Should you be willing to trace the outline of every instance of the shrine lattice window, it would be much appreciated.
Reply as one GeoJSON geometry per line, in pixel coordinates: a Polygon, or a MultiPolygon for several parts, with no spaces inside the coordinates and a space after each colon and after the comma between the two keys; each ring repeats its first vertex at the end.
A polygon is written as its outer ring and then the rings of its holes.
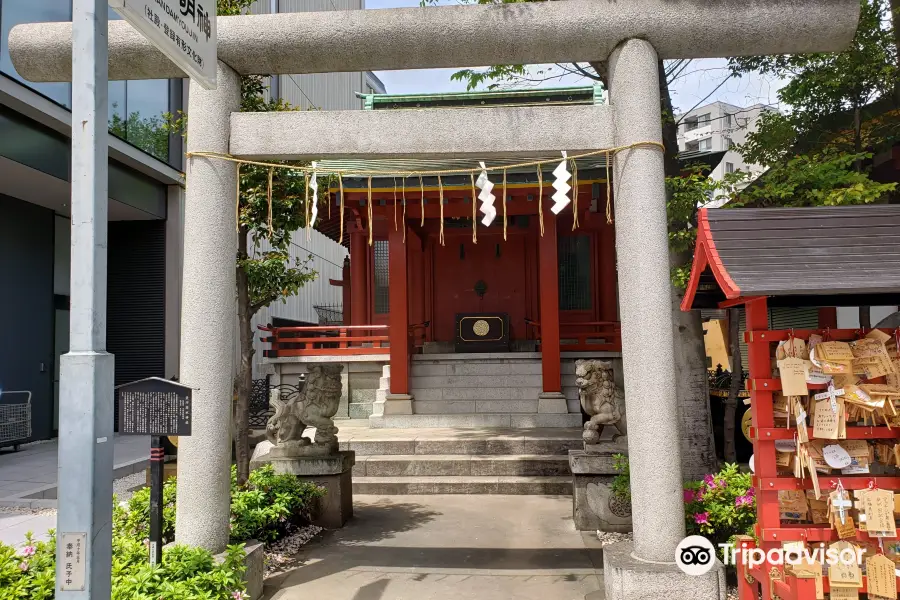
{"type": "Polygon", "coordinates": [[[374,310],[375,314],[386,314],[390,311],[389,304],[389,249],[387,240],[375,240],[373,245],[374,255],[374,310]]]}
{"type": "Polygon", "coordinates": [[[558,242],[559,282],[559,298],[560,310],[590,310],[592,306],[591,279],[591,238],[587,235],[572,235],[570,236],[561,236],[558,242]]]}

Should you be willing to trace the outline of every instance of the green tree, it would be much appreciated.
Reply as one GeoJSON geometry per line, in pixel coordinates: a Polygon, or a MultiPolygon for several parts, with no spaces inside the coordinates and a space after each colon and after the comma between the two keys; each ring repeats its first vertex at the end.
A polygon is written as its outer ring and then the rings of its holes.
{"type": "Polygon", "coordinates": [[[895,97],[898,82],[897,43],[892,26],[890,4],[885,0],[861,0],[861,13],[858,29],[850,46],[844,52],[731,58],[728,63],[734,75],[756,72],[790,80],[778,93],[779,100],[790,109],[786,113],[766,112],[759,120],[757,130],[748,135],[748,140],[740,150],[748,162],[768,166],[783,164],[795,153],[808,153],[813,156],[826,152],[825,160],[831,162],[835,152],[857,154],[853,166],[858,172],[863,170],[866,150],[877,151],[896,136],[900,122],[888,109],[896,108],[895,97]]]}
{"type": "Polygon", "coordinates": [[[163,161],[168,161],[169,139],[169,129],[167,125],[165,115],[142,117],[139,112],[133,112],[128,115],[127,119],[123,119],[120,114],[114,112],[109,121],[109,132],[131,143],[159,159],[163,161]]]}
{"type": "MultiPolygon", "coordinates": [[[[245,485],[249,476],[249,403],[252,384],[253,337],[252,318],[261,309],[278,300],[284,301],[317,276],[317,272],[310,268],[311,255],[304,259],[290,257],[292,234],[307,225],[309,191],[307,177],[303,171],[243,164],[240,173],[240,189],[238,201],[238,247],[236,259],[236,288],[240,354],[240,366],[234,382],[234,402],[233,429],[238,485],[245,485]]],[[[241,76],[241,112],[264,112],[297,110],[281,99],[265,97],[266,85],[263,76],[241,76]]],[[[243,14],[254,0],[218,0],[218,16],[231,16],[243,14]]],[[[170,129],[186,131],[186,115],[180,113],[176,116],[168,115],[170,129]]],[[[301,163],[280,162],[286,166],[297,166],[301,163]]]]}

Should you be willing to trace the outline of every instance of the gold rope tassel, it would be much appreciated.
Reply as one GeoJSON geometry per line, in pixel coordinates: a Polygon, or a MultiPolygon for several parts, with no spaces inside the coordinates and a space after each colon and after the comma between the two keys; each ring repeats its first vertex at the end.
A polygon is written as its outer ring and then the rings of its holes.
{"type": "Polygon", "coordinates": [[[236,228],[236,232],[240,232],[240,187],[241,183],[240,178],[242,165],[239,162],[237,165],[237,172],[236,177],[237,181],[236,186],[236,199],[235,206],[236,228]]]}
{"type": "Polygon", "coordinates": [[[537,172],[539,193],[537,198],[538,202],[538,209],[540,234],[542,238],[544,235],[544,228],[543,205],[543,180],[542,169],[538,165],[537,172]]]}
{"type": "Polygon", "coordinates": [[[406,238],[406,220],[407,202],[405,194],[405,182],[406,178],[405,175],[402,179],[402,201],[403,205],[402,210],[402,222],[404,226],[403,233],[403,241],[405,244],[406,238]]]}
{"type": "Polygon", "coordinates": [[[477,200],[475,182],[474,173],[470,173],[470,177],[472,189],[472,224],[473,244],[477,244],[477,215],[476,208],[477,200]]]}
{"type": "Polygon", "coordinates": [[[368,197],[367,201],[368,211],[368,242],[369,246],[373,246],[373,225],[374,227],[373,218],[372,195],[372,176],[368,176],[368,197]]]}
{"type": "Polygon", "coordinates": [[[309,202],[309,182],[310,174],[307,172],[305,175],[305,188],[304,197],[306,228],[306,233],[307,241],[311,241],[311,228],[310,226],[311,210],[309,202]]]}
{"type": "Polygon", "coordinates": [[[274,167],[270,167],[268,173],[267,201],[268,207],[268,221],[269,239],[273,234],[273,209],[272,205],[273,187],[273,177],[274,167]]]}
{"type": "Polygon", "coordinates": [[[611,195],[610,165],[613,154],[611,151],[607,151],[605,163],[606,173],[606,218],[607,224],[611,225],[613,222],[612,218],[611,195]]]}
{"type": "Polygon", "coordinates": [[[577,163],[573,158],[572,163],[572,188],[573,210],[573,223],[572,230],[574,231],[579,227],[578,214],[578,174],[577,163]]]}
{"type": "Polygon", "coordinates": [[[339,243],[343,244],[344,232],[344,192],[343,187],[342,176],[338,173],[339,191],[339,210],[340,224],[339,243]]]}
{"type": "Polygon", "coordinates": [[[439,174],[438,179],[439,195],[440,217],[440,223],[439,238],[441,246],[445,246],[444,237],[444,202],[442,180],[441,176],[439,174]]]}
{"type": "Polygon", "coordinates": [[[503,237],[505,242],[507,239],[507,169],[503,168],[503,182],[502,186],[503,200],[502,204],[503,206],[503,237]]]}
{"type": "Polygon", "coordinates": [[[424,226],[425,216],[425,204],[424,189],[423,180],[421,175],[419,175],[420,195],[420,201],[421,217],[420,226],[424,226]]]}
{"type": "Polygon", "coordinates": [[[394,185],[393,194],[394,203],[393,210],[394,223],[396,232],[398,230],[397,215],[397,192],[396,177],[393,180],[394,185]]]}

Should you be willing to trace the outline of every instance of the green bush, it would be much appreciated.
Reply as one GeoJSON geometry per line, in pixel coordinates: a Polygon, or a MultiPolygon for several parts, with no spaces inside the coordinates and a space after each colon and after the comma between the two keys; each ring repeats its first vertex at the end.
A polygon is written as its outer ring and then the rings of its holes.
{"type": "Polygon", "coordinates": [[[716,474],[707,475],[704,480],[686,485],[684,491],[686,527],[687,535],[702,535],[708,538],[714,545],[728,542],[738,535],[751,535],[756,518],[756,502],[751,473],[740,473],[737,464],[727,464],[716,474]]]}
{"type": "MultiPolygon", "coordinates": [[[[148,561],[149,513],[149,489],[144,489],[135,493],[129,501],[114,506],[113,515],[112,600],[240,600],[245,598],[243,542],[228,547],[225,559],[220,565],[206,549],[177,545],[164,549],[161,564],[151,566],[148,561]]],[[[299,481],[294,475],[276,475],[271,465],[252,471],[247,487],[237,487],[234,468],[232,472],[231,541],[238,542],[253,539],[269,542],[278,539],[296,527],[307,523],[315,500],[324,494],[324,490],[313,484],[299,481]]],[[[0,600],[47,600],[55,597],[55,536],[52,530],[50,540],[38,543],[28,534],[23,549],[0,543],[0,600]]],[[[174,540],[176,485],[174,478],[165,481],[163,495],[163,544],[174,540]]]]}
{"type": "MultiPolygon", "coordinates": [[[[116,535],[113,540],[112,579],[112,600],[233,600],[246,598],[243,577],[245,570],[243,545],[229,545],[224,562],[217,564],[210,553],[203,549],[184,546],[174,546],[164,550],[162,563],[151,566],[148,562],[148,550],[145,544],[127,536],[116,535]]],[[[34,542],[30,533],[26,537],[26,545],[18,549],[0,542],[0,600],[47,600],[55,597],[55,536],[53,531],[47,542],[34,542]]]]}
{"type": "MultiPolygon", "coordinates": [[[[231,481],[231,542],[240,542],[252,539],[269,542],[279,539],[298,526],[307,524],[316,499],[324,495],[324,489],[289,474],[276,474],[269,464],[251,472],[247,487],[239,487],[236,482],[236,469],[232,466],[231,481]]],[[[114,530],[142,540],[149,536],[149,509],[150,495],[148,487],[135,493],[128,502],[115,507],[113,519],[114,530]]],[[[174,541],[176,492],[176,478],[170,478],[164,483],[163,500],[163,521],[162,536],[164,544],[174,541]]]]}
{"type": "Polygon", "coordinates": [[[631,502],[630,479],[630,469],[628,456],[620,453],[613,455],[614,463],[613,467],[617,473],[612,480],[610,487],[613,495],[623,501],[627,502],[631,502]]]}

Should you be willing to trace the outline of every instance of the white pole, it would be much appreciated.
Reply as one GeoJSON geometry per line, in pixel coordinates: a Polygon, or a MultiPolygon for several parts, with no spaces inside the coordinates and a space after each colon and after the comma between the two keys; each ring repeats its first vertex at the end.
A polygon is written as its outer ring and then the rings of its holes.
{"type": "Polygon", "coordinates": [[[107,0],[73,0],[71,236],[70,351],[61,357],[57,548],[56,597],[61,600],[104,600],[110,598],[113,443],[113,392],[114,358],[105,351],[106,331],[108,179],[107,114],[108,83],[107,0]]]}

